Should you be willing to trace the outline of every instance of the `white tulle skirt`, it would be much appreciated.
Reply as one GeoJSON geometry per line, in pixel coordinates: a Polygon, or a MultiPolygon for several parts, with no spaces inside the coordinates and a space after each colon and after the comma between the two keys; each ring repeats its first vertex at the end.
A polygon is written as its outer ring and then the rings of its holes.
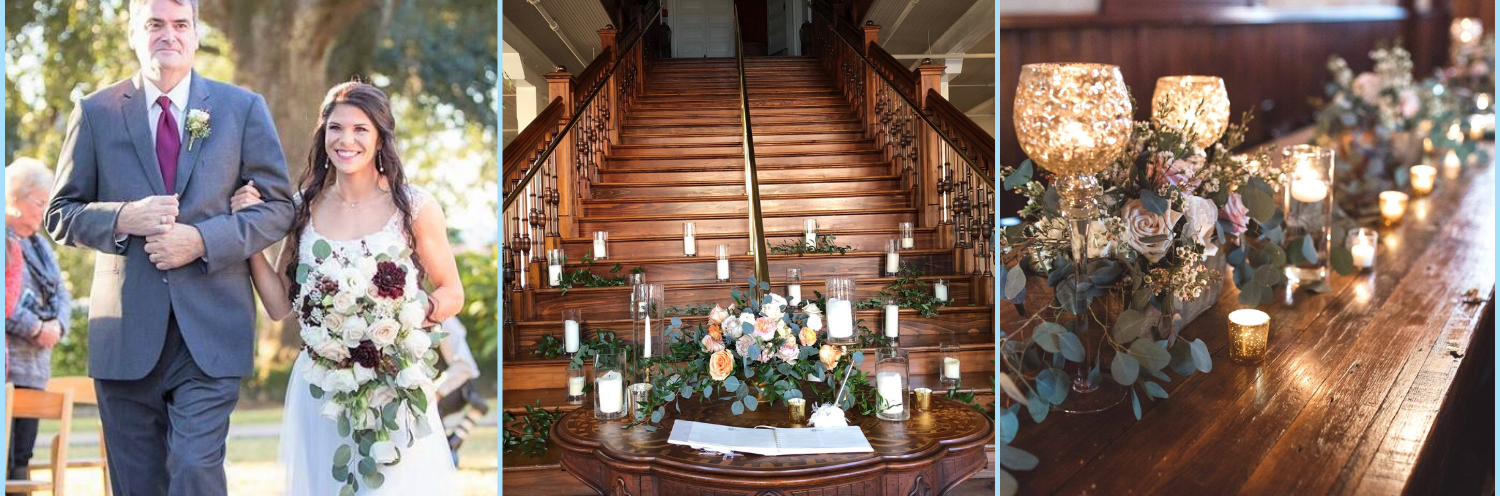
{"type": "MultiPolygon", "coordinates": [[[[287,390],[280,441],[279,458],[285,474],[287,496],[322,496],[339,494],[342,484],[333,478],[332,463],[335,450],[350,440],[338,435],[336,422],[319,415],[324,400],[312,398],[304,372],[312,363],[304,350],[299,356],[293,368],[287,390]]],[[[407,447],[412,433],[403,431],[392,434],[392,440],[402,452],[399,464],[380,468],[385,480],[380,488],[367,488],[361,479],[360,495],[402,495],[421,494],[440,495],[457,494],[456,471],[436,407],[436,401],[430,394],[427,411],[422,420],[428,427],[426,436],[418,436],[413,446],[407,447]]]]}

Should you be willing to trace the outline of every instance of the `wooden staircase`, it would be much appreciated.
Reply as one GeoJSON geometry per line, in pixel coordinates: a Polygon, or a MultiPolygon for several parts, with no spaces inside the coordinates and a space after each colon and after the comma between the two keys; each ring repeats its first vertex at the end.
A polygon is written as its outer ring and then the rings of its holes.
{"type": "MultiPolygon", "coordinates": [[[[611,143],[577,215],[578,236],[561,236],[561,246],[568,258],[565,272],[584,269],[609,278],[642,267],[647,282],[665,285],[666,305],[731,304],[731,287],[746,288],[755,263],[749,245],[738,75],[735,59],[660,59],[646,76],[650,83],[625,111],[617,143],[611,143]],[[715,282],[714,247],[728,244],[731,255],[731,283],[715,282]],[[592,250],[594,231],[609,231],[609,258],[586,265],[581,262],[592,250]],[[683,256],[683,222],[697,224],[697,257],[683,256]],[[615,275],[608,272],[617,262],[625,268],[615,275]]],[[[820,235],[832,235],[836,245],[853,247],[847,254],[769,255],[772,292],[784,294],[786,268],[802,268],[804,295],[823,290],[823,277],[856,277],[859,299],[869,298],[895,280],[882,275],[885,241],[898,237],[898,222],[921,223],[911,188],[904,188],[890,161],[815,57],[754,57],[745,61],[767,246],[803,241],[803,220],[816,219],[820,235]]],[[[951,302],[933,318],[922,318],[915,310],[901,310],[901,347],[911,353],[912,387],[928,387],[941,394],[939,334],[951,330],[962,348],[964,390],[979,392],[982,405],[993,400],[994,307],[985,300],[968,273],[956,274],[954,249],[941,247],[940,226],[915,229],[916,249],[901,251],[901,261],[924,272],[922,280],[948,279],[951,302]]],[[[563,310],[578,309],[584,313],[586,340],[597,328],[630,337],[629,287],[555,289],[535,286],[529,292],[528,312],[516,316],[505,337],[504,408],[518,417],[539,399],[546,409],[591,408],[591,403],[571,405],[564,400],[567,360],[539,358],[529,350],[546,334],[561,339],[563,310]]],[[[557,465],[555,453],[540,457],[505,456],[506,476],[526,477],[557,465]]],[[[856,317],[874,332],[880,331],[881,310],[860,310],[856,317]]],[[[683,317],[689,326],[707,318],[683,317]]],[[[864,369],[872,374],[874,360],[865,360],[864,369]]]]}

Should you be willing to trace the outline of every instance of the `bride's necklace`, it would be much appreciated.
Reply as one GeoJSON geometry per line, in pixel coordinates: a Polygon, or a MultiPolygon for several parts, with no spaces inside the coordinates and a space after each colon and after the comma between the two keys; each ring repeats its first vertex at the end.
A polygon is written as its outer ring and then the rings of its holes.
{"type": "Polygon", "coordinates": [[[378,190],[378,192],[367,197],[351,201],[345,198],[342,194],[341,188],[339,191],[335,191],[333,195],[339,202],[343,206],[347,209],[356,209],[361,205],[375,199],[383,198],[388,192],[384,190],[378,190]]]}

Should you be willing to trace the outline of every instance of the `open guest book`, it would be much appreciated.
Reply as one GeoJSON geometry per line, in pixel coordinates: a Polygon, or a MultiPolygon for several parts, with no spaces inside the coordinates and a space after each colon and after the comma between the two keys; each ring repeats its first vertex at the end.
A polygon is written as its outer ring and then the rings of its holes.
{"type": "Polygon", "coordinates": [[[681,420],[676,420],[667,443],[688,446],[695,449],[723,452],[739,452],[773,456],[848,453],[866,453],[874,451],[860,428],[856,426],[824,428],[778,428],[768,427],[744,428],[681,420]]]}

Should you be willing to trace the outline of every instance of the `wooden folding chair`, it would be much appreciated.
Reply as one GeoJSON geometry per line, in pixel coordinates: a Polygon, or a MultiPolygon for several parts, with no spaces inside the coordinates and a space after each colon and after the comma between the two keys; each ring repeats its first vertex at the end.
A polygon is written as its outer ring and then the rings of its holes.
{"type": "MultiPolygon", "coordinates": [[[[94,380],[86,376],[66,376],[64,377],[55,377],[48,381],[46,390],[55,393],[72,392],[74,405],[98,405],[94,380]]],[[[103,496],[112,496],[112,491],[102,424],[98,433],[98,440],[99,458],[76,459],[68,460],[66,466],[70,468],[89,468],[98,467],[101,471],[103,482],[103,496]]],[[[32,470],[52,470],[53,466],[50,462],[40,461],[34,461],[30,466],[32,470]]]]}
{"type": "MultiPolygon", "coordinates": [[[[15,418],[27,418],[59,420],[58,434],[53,438],[51,456],[53,466],[64,466],[67,454],[68,438],[71,427],[72,413],[72,394],[69,390],[59,393],[26,389],[16,389],[13,384],[6,384],[5,421],[5,445],[9,448],[11,441],[11,426],[15,418]]],[[[4,490],[8,493],[32,493],[42,491],[50,491],[53,496],[64,496],[66,470],[54,471],[53,481],[6,480],[4,490]]],[[[0,450],[0,461],[8,465],[9,449],[0,450]]]]}

